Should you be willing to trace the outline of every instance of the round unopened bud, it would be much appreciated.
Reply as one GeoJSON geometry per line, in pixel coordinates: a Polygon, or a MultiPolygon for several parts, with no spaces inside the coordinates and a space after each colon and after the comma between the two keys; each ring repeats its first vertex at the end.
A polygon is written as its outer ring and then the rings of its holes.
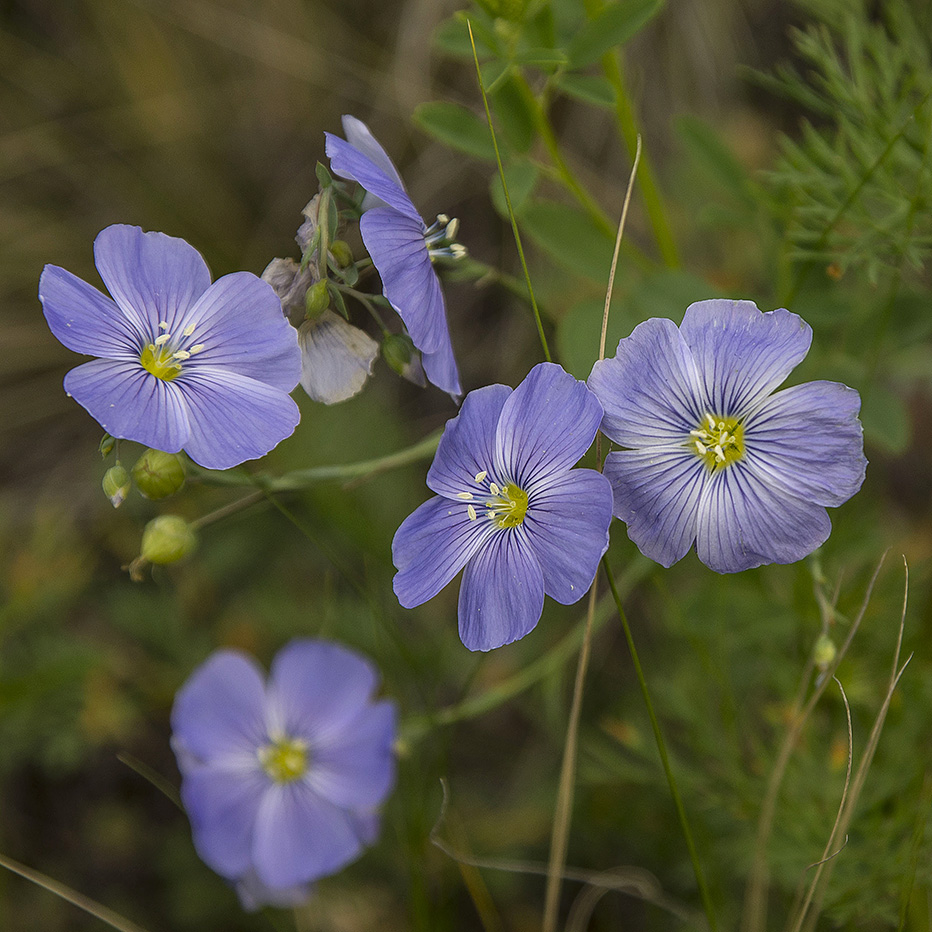
{"type": "Polygon", "coordinates": [[[381,345],[381,352],[385,360],[393,370],[404,378],[422,387],[426,386],[426,380],[420,358],[414,347],[413,343],[407,334],[391,334],[384,339],[381,345]]]}
{"type": "Polygon", "coordinates": [[[819,668],[824,670],[834,661],[837,654],[837,650],[836,646],[830,637],[826,634],[822,634],[817,640],[813,650],[813,658],[814,662],[819,668]]]}
{"type": "Polygon", "coordinates": [[[143,533],[141,545],[141,559],[154,564],[167,564],[179,561],[190,554],[196,548],[197,540],[194,530],[184,519],[176,515],[162,515],[148,522],[143,533]]]}
{"type": "Polygon", "coordinates": [[[106,471],[102,481],[102,486],[104,493],[110,501],[113,507],[117,508],[122,504],[130,490],[131,484],[129,473],[122,465],[117,464],[106,471]]]}
{"type": "Polygon", "coordinates": [[[354,259],[352,251],[348,243],[342,240],[334,240],[330,245],[329,249],[334,260],[340,268],[345,268],[353,264],[354,259]]]}
{"type": "Polygon", "coordinates": [[[178,454],[168,453],[150,448],[143,453],[132,468],[132,477],[142,495],[151,500],[162,499],[175,493],[183,486],[185,479],[185,472],[183,460],[178,454]]]}
{"type": "Polygon", "coordinates": [[[330,302],[330,297],[326,280],[322,280],[317,282],[308,288],[305,295],[306,319],[311,320],[315,319],[321,315],[329,306],[330,302]]]}
{"type": "Polygon", "coordinates": [[[99,451],[102,457],[105,458],[114,450],[117,439],[107,433],[105,433],[102,438],[99,445],[99,451]]]}

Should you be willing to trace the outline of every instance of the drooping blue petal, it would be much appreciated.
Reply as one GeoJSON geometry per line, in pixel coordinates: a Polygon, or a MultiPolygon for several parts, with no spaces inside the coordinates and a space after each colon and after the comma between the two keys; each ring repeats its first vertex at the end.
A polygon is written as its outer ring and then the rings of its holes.
{"type": "Polygon", "coordinates": [[[185,363],[184,370],[193,372],[201,366],[221,367],[230,372],[251,378],[286,392],[295,388],[301,376],[301,357],[295,330],[284,317],[280,300],[270,285],[249,272],[237,272],[222,277],[212,284],[179,320],[174,331],[168,330],[174,337],[179,337],[187,330],[191,331],[183,345],[187,350],[194,346],[203,347],[185,363]]]}
{"type": "Polygon", "coordinates": [[[606,458],[603,474],[611,481],[614,498],[614,514],[627,524],[628,535],[644,555],[667,568],[684,557],[696,539],[699,505],[710,474],[701,459],[684,448],[668,446],[610,453],[606,458]]]}
{"type": "Polygon", "coordinates": [[[808,352],[812,337],[811,328],[797,315],[783,309],[762,313],[753,302],[712,299],[691,304],[686,310],[680,330],[696,361],[706,395],[716,416],[733,416],[746,415],[783,381],[808,352]]]}
{"type": "Polygon", "coordinates": [[[336,313],[326,309],[317,319],[304,321],[298,330],[298,341],[301,352],[301,385],[313,400],[326,404],[334,404],[356,395],[363,387],[370,374],[379,351],[379,344],[360,329],[353,326],[336,313]]]}
{"type": "Polygon", "coordinates": [[[503,484],[504,478],[496,473],[495,441],[498,422],[505,402],[513,390],[507,386],[495,384],[470,392],[456,416],[447,422],[426,480],[428,487],[437,493],[455,499],[462,493],[471,493],[478,499],[488,488],[488,480],[503,484]],[[489,475],[478,482],[474,478],[484,472],[489,475]]]}
{"type": "Polygon", "coordinates": [[[393,580],[393,589],[403,607],[412,608],[432,598],[452,580],[482,545],[483,540],[494,532],[494,525],[484,516],[470,521],[467,509],[469,502],[456,501],[440,496],[435,496],[420,506],[406,518],[396,532],[392,544],[393,562],[398,571],[393,580]]]}
{"type": "Polygon", "coordinates": [[[174,332],[179,320],[210,285],[210,274],[202,255],[184,240],[157,232],[143,232],[139,227],[117,224],[105,228],[97,237],[94,244],[95,263],[104,282],[117,304],[141,331],[156,336],[160,334],[159,323],[166,323],[168,332],[174,332]]]}
{"type": "Polygon", "coordinates": [[[860,408],[859,392],[838,382],[818,381],[792,387],[779,392],[766,400],[745,423],[745,439],[748,458],[753,461],[757,472],[768,477],[768,482],[794,495],[823,506],[839,506],[858,491],[864,479],[867,461],[863,453],[863,431],[857,416],[860,408]]]}
{"type": "Polygon", "coordinates": [[[325,744],[317,743],[312,748],[313,766],[307,778],[315,791],[335,805],[346,809],[370,808],[381,804],[393,785],[395,766],[392,746],[396,730],[396,711],[392,702],[379,702],[364,709],[338,734],[333,735],[325,744]]]}
{"type": "Polygon", "coordinates": [[[454,355],[448,327],[439,349],[432,353],[422,353],[423,368],[430,382],[449,394],[454,401],[458,402],[462,395],[462,390],[456,361],[454,355]]]}
{"type": "Polygon", "coordinates": [[[381,145],[375,138],[366,124],[354,116],[346,114],[342,116],[342,124],[347,142],[367,158],[400,188],[404,189],[404,185],[393,163],[381,145]]]}
{"type": "Polygon", "coordinates": [[[458,609],[459,631],[462,642],[470,650],[487,651],[513,642],[527,635],[538,623],[543,609],[544,581],[540,563],[523,536],[505,529],[500,529],[486,540],[485,544],[467,565],[460,588],[458,609]]]}
{"type": "Polygon", "coordinates": [[[236,891],[243,909],[248,912],[255,912],[266,906],[270,906],[281,909],[299,906],[309,898],[313,889],[311,884],[303,883],[288,887],[270,887],[260,882],[254,870],[252,868],[245,874],[236,880],[236,891]]]}
{"type": "Polygon", "coordinates": [[[313,744],[330,741],[343,732],[368,704],[377,684],[377,674],[371,663],[363,657],[336,643],[307,639],[294,639],[279,652],[272,663],[268,688],[268,712],[270,728],[293,737],[299,737],[313,744]]]}
{"type": "Polygon", "coordinates": [[[600,559],[607,549],[609,541],[609,527],[612,516],[612,490],[609,480],[594,470],[577,469],[559,477],[559,481],[535,490],[530,497],[525,522],[517,529],[526,536],[530,547],[538,558],[543,574],[545,593],[563,604],[572,604],[583,596],[594,579],[600,559]]]}
{"type": "Polygon", "coordinates": [[[194,844],[199,856],[217,873],[231,880],[236,880],[250,868],[256,821],[263,799],[269,788],[268,780],[256,762],[256,769],[249,770],[244,767],[234,769],[208,765],[196,767],[184,773],[181,788],[182,801],[191,822],[194,844]]]}
{"type": "Polygon", "coordinates": [[[250,753],[266,742],[265,713],[266,693],[262,674],[253,660],[245,654],[231,650],[219,650],[193,673],[176,695],[171,716],[173,738],[182,744],[187,751],[204,761],[240,752],[250,753]]]}
{"type": "Polygon", "coordinates": [[[384,294],[401,317],[416,347],[426,353],[438,352],[449,336],[443,295],[424,240],[424,227],[419,218],[411,219],[390,208],[375,208],[365,213],[360,220],[360,228],[363,240],[382,280],[384,294]]]}
{"type": "Polygon", "coordinates": [[[190,429],[186,400],[174,383],[159,379],[147,372],[138,360],[95,359],[69,371],[64,380],[65,391],[83,406],[108,433],[117,438],[132,440],[161,451],[178,452],[189,441],[190,429]]]}
{"type": "Polygon", "coordinates": [[[596,397],[586,386],[556,364],[542,363],[534,367],[503,405],[496,436],[496,449],[499,472],[529,493],[538,482],[545,482],[554,473],[568,470],[576,464],[592,443],[602,418],[602,407],[596,397]]]}
{"type": "Polygon", "coordinates": [[[148,341],[148,336],[107,297],[98,290],[66,270],[52,265],[46,265],[39,281],[39,296],[47,322],[54,335],[67,347],[76,352],[111,358],[138,358],[142,348],[148,341]]]}
{"type": "Polygon", "coordinates": [[[600,399],[605,412],[601,430],[615,442],[626,447],[643,447],[681,441],[695,428],[705,411],[705,398],[692,354],[674,323],[668,319],[654,318],[639,324],[628,337],[619,341],[615,357],[596,362],[586,384],[600,399]]]}
{"type": "Polygon", "coordinates": [[[701,561],[718,573],[738,572],[769,563],[792,563],[808,555],[827,539],[831,531],[831,524],[824,507],[803,500],[769,484],[769,477],[756,471],[752,461],[746,460],[715,474],[706,482],[699,504],[697,519],[697,553],[701,561]]]}
{"type": "Polygon", "coordinates": [[[319,796],[305,780],[297,780],[289,783],[273,784],[264,795],[256,819],[252,857],[257,876],[264,883],[272,887],[288,887],[311,881],[334,872],[358,856],[363,846],[349,813],[319,796]]]}
{"type": "Polygon", "coordinates": [[[218,367],[200,366],[189,375],[186,369],[170,385],[181,390],[187,403],[191,431],[184,448],[194,461],[207,468],[225,469],[264,455],[293,432],[300,418],[299,410],[289,395],[262,382],[232,373],[218,367]]]}
{"type": "Polygon", "coordinates": [[[329,133],[325,133],[326,140],[325,147],[334,174],[357,182],[365,189],[408,218],[421,224],[423,230],[423,221],[404,189],[368,157],[346,141],[329,133]]]}

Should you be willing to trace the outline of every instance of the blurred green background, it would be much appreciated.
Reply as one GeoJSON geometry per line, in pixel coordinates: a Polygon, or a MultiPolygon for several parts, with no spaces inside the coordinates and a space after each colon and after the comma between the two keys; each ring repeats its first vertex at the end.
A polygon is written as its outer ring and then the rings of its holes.
{"type": "MultiPolygon", "coordinates": [[[[562,639],[578,637],[585,607],[547,604],[539,629],[519,643],[487,655],[469,654],[456,638],[455,585],[415,612],[399,609],[391,590],[390,539],[400,521],[426,497],[426,461],[345,486],[331,482],[206,526],[196,555],[134,584],[122,568],[136,556],[144,522],[166,510],[196,519],[246,493],[194,482],[167,504],[131,496],[116,513],[100,491],[99,427],[60,390],[63,374],[80,361],[48,333],[35,292],[43,264],[55,263],[96,284],[91,242],[102,227],[120,221],[185,238],[203,252],[215,277],[296,253],[293,236],[316,185],[315,165],[342,112],[364,118],[398,164],[423,215],[456,214],[473,262],[445,285],[453,340],[467,390],[495,381],[516,384],[541,356],[509,228],[501,213],[476,82],[458,2],[427,0],[242,0],[5,0],[0,14],[0,851],[101,901],[153,932],[291,928],[289,915],[243,915],[233,893],[195,857],[185,816],[118,753],[177,783],[167,721],[175,689],[216,646],[252,650],[264,663],[294,635],[334,637],[372,656],[405,717],[399,776],[377,846],[346,871],[325,881],[295,920],[300,930],[538,928],[544,881],[532,872],[470,869],[431,844],[445,776],[451,790],[445,844],[471,857],[545,862],[575,660],[562,639]],[[482,715],[435,714],[530,672],[534,682],[482,715]]],[[[691,556],[669,571],[647,563],[615,524],[609,557],[625,598],[723,928],[737,928],[760,804],[805,662],[823,629],[840,646],[881,555],[889,553],[860,630],[839,672],[852,707],[857,765],[886,690],[902,602],[904,553],[911,569],[904,654],[917,651],[894,699],[870,774],[823,900],[822,928],[930,928],[932,877],[925,823],[932,794],[932,616],[929,593],[932,396],[930,11],[926,2],[631,1],[613,33],[600,1],[481,2],[472,12],[514,199],[552,347],[566,367],[584,379],[594,359],[612,239],[630,166],[626,135],[639,128],[646,149],[618,272],[609,346],[647,316],[680,317],[688,302],[722,294],[798,311],[815,329],[813,351],[792,379],[840,378],[862,391],[869,471],[862,493],[831,516],[836,530],[815,561],[718,578],[691,556]]],[[[591,929],[702,927],[696,888],[620,628],[603,596],[586,697],[569,864],[594,871],[625,865],[641,890],[663,889],[668,909],[612,893],[592,908],[591,929]]],[[[274,472],[374,458],[414,444],[456,413],[447,396],[399,381],[382,362],[359,398],[325,409],[298,393],[301,427],[259,467],[274,472]]],[[[805,867],[821,858],[844,782],[847,747],[844,707],[831,687],[804,731],[788,770],[769,847],[772,927],[783,927],[805,867]]],[[[104,927],[44,890],[0,872],[0,929],[53,932],[104,927]]],[[[563,895],[573,923],[588,911],[576,882],[563,895]]]]}

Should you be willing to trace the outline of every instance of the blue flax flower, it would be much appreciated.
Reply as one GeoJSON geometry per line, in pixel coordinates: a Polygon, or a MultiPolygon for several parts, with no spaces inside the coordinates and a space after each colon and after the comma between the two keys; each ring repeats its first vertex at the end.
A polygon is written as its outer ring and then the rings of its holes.
{"type": "Polygon", "coordinates": [[[403,607],[412,608],[432,598],[465,566],[459,597],[459,632],[464,645],[471,650],[490,650],[528,635],[540,618],[545,593],[564,605],[578,601],[592,584],[600,559],[607,548],[613,501],[609,482],[595,470],[572,468],[592,443],[602,416],[601,404],[588,389],[557,365],[546,363],[536,366],[516,389],[494,384],[469,393],[458,416],[448,421],[426,482],[437,495],[419,507],[401,524],[393,540],[393,559],[398,570],[393,587],[403,607]]]}
{"type": "Polygon", "coordinates": [[[363,122],[346,114],[342,121],[347,140],[326,133],[326,150],[333,172],[338,176],[356,181],[366,190],[360,227],[363,241],[382,280],[384,295],[401,317],[415,346],[422,352],[424,370],[432,383],[458,398],[462,393],[450,337],[443,294],[431,259],[435,256],[459,257],[466,250],[451,241],[456,237],[457,222],[442,215],[428,228],[411,201],[391,160],[363,122]]]}
{"type": "Polygon", "coordinates": [[[394,782],[395,706],[389,701],[372,701],[378,674],[367,660],[338,644],[298,638],[282,649],[274,659],[268,681],[251,657],[234,650],[218,650],[193,674],[177,694],[172,712],[172,742],[182,775],[181,796],[190,818],[196,850],[209,867],[236,885],[244,906],[294,903],[307,895],[311,881],[334,872],[356,858],[378,833],[377,811],[394,782]]]}
{"type": "Polygon", "coordinates": [[[40,278],[39,295],[51,331],[68,349],[99,357],[68,372],[63,387],[112,435],[172,453],[182,449],[204,467],[224,469],[263,455],[292,433],[300,415],[289,394],[301,375],[301,356],[295,331],[282,316],[281,304],[271,287],[249,272],[230,273],[214,282],[200,253],[183,240],[127,225],[113,225],[103,230],[94,242],[95,264],[113,300],[63,268],[47,265],[40,278]]]}
{"type": "Polygon", "coordinates": [[[667,567],[681,559],[695,543],[699,559],[718,573],[736,572],[768,563],[791,563],[807,555],[826,540],[832,528],[824,506],[840,506],[860,488],[865,474],[859,393],[843,384],[826,381],[808,382],[772,394],[808,352],[813,332],[801,318],[783,308],[762,314],[753,302],[716,299],[690,304],[679,329],[670,319],[649,319],[619,342],[616,357],[596,363],[588,382],[605,409],[602,432],[626,449],[607,455],[604,472],[612,482],[616,515],[627,524],[629,536],[646,556],[667,567]]]}

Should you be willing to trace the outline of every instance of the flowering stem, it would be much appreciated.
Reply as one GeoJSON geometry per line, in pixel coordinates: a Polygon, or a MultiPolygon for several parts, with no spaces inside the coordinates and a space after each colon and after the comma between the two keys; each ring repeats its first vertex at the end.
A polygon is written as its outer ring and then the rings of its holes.
{"type": "Polygon", "coordinates": [[[357,301],[368,311],[382,331],[384,337],[390,335],[390,330],[385,324],[375,305],[370,296],[351,287],[331,280],[331,285],[341,292],[352,297],[357,301]]]}
{"type": "Polygon", "coordinates": [[[686,814],[671,767],[663,735],[653,707],[648,688],[627,618],[607,559],[603,556],[602,563],[625,635],[652,727],[663,767],[668,783],[689,853],[704,909],[710,929],[714,932],[717,928],[713,907],[686,814]]]}
{"type": "Polygon", "coordinates": [[[477,55],[471,25],[467,18],[467,23],[474,59],[479,87],[483,101],[495,153],[500,178],[516,245],[526,282],[542,348],[546,361],[552,361],[538,306],[535,298],[519,232],[505,177],[499,148],[491,116],[487,95],[485,90],[477,55]]]}

